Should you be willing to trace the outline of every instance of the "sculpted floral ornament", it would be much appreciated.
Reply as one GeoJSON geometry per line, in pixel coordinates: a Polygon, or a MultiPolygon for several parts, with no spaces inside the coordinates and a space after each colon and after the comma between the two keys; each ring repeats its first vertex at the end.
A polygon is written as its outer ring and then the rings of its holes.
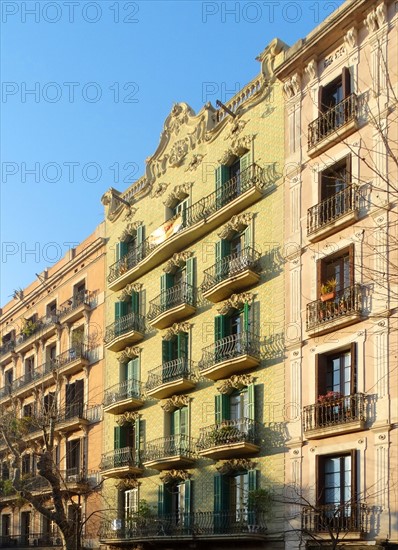
{"type": "Polygon", "coordinates": [[[130,221],[134,216],[138,210],[137,208],[131,206],[126,208],[126,213],[124,219],[124,221],[130,221]]]}
{"type": "Polygon", "coordinates": [[[166,190],[169,184],[165,183],[158,183],[152,190],[151,197],[153,198],[157,198],[161,196],[166,190]]]}
{"type": "Polygon", "coordinates": [[[248,293],[233,294],[228,300],[227,299],[219,309],[218,307],[218,312],[222,315],[227,315],[232,310],[241,309],[245,303],[252,303],[254,298],[253,294],[248,292],[248,293]]]}
{"type": "Polygon", "coordinates": [[[121,214],[123,210],[125,205],[124,201],[121,201],[119,197],[120,193],[113,188],[108,189],[101,198],[102,203],[107,209],[107,216],[108,220],[112,222],[116,220],[121,214]]]}
{"type": "Polygon", "coordinates": [[[185,171],[193,171],[197,169],[197,168],[201,163],[205,155],[198,154],[194,154],[189,162],[185,171]]]}
{"type": "Polygon", "coordinates": [[[132,346],[134,347],[128,347],[126,348],[119,354],[118,359],[119,362],[124,363],[131,359],[135,358],[139,356],[141,352],[141,348],[137,346],[132,346]]]}
{"type": "Polygon", "coordinates": [[[125,241],[131,236],[135,235],[136,232],[138,227],[142,225],[144,223],[141,221],[134,221],[136,222],[129,223],[126,227],[123,232],[119,237],[119,241],[125,241]]]}
{"type": "Polygon", "coordinates": [[[220,384],[217,388],[219,392],[223,394],[227,394],[231,393],[235,389],[241,389],[250,385],[254,383],[254,377],[250,375],[245,374],[243,375],[232,375],[229,379],[221,380],[220,384]]]}
{"type": "Polygon", "coordinates": [[[220,474],[227,474],[238,471],[251,470],[255,468],[256,463],[248,459],[232,459],[227,461],[226,461],[220,466],[216,468],[220,474]]]}
{"type": "Polygon", "coordinates": [[[251,148],[251,144],[255,137],[252,133],[251,135],[247,135],[236,139],[224,153],[218,162],[223,165],[229,164],[227,163],[231,161],[231,159],[237,156],[241,156],[251,148]]]}
{"type": "Polygon", "coordinates": [[[355,48],[357,45],[357,39],[358,33],[356,28],[352,26],[348,31],[344,37],[344,43],[347,50],[355,48]]]}
{"type": "Polygon", "coordinates": [[[174,143],[173,147],[171,148],[170,155],[168,160],[169,164],[173,167],[177,167],[181,164],[188,152],[188,147],[189,141],[187,137],[174,143]]]}
{"type": "Polygon", "coordinates": [[[183,407],[188,406],[190,400],[188,396],[184,395],[173,395],[173,396],[167,399],[162,402],[161,406],[165,412],[171,412],[175,410],[183,407]]]}
{"type": "Polygon", "coordinates": [[[286,44],[277,38],[275,38],[263,51],[256,59],[261,62],[261,68],[265,78],[269,81],[274,75],[274,66],[277,55],[286,48],[286,44]]]}
{"type": "Polygon", "coordinates": [[[369,32],[374,32],[378,30],[386,23],[387,17],[387,9],[384,1],[368,14],[365,20],[365,24],[369,32]]]}
{"type": "Polygon", "coordinates": [[[163,340],[170,340],[179,333],[184,332],[188,333],[190,330],[192,326],[192,324],[187,322],[184,322],[180,323],[175,323],[167,330],[165,335],[163,336],[163,340]]]}
{"type": "Polygon", "coordinates": [[[116,423],[120,426],[122,426],[133,423],[140,418],[140,414],[134,411],[128,411],[119,416],[119,417],[116,421],[116,423]]]}
{"type": "Polygon", "coordinates": [[[227,239],[231,237],[236,231],[241,231],[245,227],[249,226],[254,216],[252,212],[247,212],[247,213],[236,215],[231,218],[230,221],[226,224],[218,235],[222,239],[227,239]]]}
{"type": "Polygon", "coordinates": [[[301,84],[300,75],[296,72],[291,78],[284,83],[283,88],[284,93],[287,99],[288,98],[289,99],[293,97],[298,94],[301,88],[301,84]]]}
{"type": "Polygon", "coordinates": [[[190,182],[176,186],[173,191],[168,197],[164,203],[166,207],[170,208],[174,206],[176,202],[178,202],[184,199],[189,196],[191,187],[194,183],[190,182]]]}
{"type": "Polygon", "coordinates": [[[193,252],[189,251],[184,251],[179,253],[175,253],[172,257],[166,264],[166,265],[163,270],[166,273],[172,273],[177,269],[184,266],[189,258],[193,256],[193,252]]]}
{"type": "Polygon", "coordinates": [[[304,70],[310,82],[314,80],[316,78],[317,74],[317,63],[315,59],[312,59],[307,65],[304,70]]]}
{"type": "Polygon", "coordinates": [[[126,286],[118,297],[119,301],[125,301],[129,299],[133,293],[134,292],[139,293],[142,289],[142,283],[131,283],[126,286]]]}
{"type": "Polygon", "coordinates": [[[115,487],[119,490],[138,489],[142,483],[135,478],[125,478],[116,483],[115,482],[115,487]]]}
{"type": "Polygon", "coordinates": [[[227,140],[236,138],[237,135],[243,130],[247,123],[247,121],[240,119],[236,118],[234,119],[230,119],[231,121],[231,127],[229,132],[225,137],[224,139],[227,140]]]}
{"type": "Polygon", "coordinates": [[[160,478],[163,482],[163,483],[167,484],[174,481],[185,481],[191,478],[192,474],[184,470],[180,470],[175,469],[168,471],[166,471],[160,478]]]}

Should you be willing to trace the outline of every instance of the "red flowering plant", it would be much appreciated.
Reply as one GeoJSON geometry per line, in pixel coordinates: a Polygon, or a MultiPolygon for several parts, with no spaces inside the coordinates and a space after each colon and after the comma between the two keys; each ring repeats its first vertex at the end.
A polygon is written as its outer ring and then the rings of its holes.
{"type": "Polygon", "coordinates": [[[342,397],[341,393],[336,391],[329,391],[324,395],[319,395],[318,398],[318,402],[322,404],[332,402],[342,397]]]}

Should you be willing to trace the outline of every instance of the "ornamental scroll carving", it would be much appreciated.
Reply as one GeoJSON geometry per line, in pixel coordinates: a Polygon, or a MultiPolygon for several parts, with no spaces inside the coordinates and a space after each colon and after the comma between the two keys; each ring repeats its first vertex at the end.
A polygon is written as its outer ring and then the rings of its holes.
{"type": "Polygon", "coordinates": [[[386,22],[387,18],[387,10],[384,1],[373,10],[368,14],[364,22],[369,32],[375,32],[381,28],[386,22]]]}
{"type": "Polygon", "coordinates": [[[183,322],[181,323],[175,323],[168,329],[163,337],[163,340],[170,340],[179,333],[184,332],[188,333],[190,330],[192,326],[192,324],[187,322],[183,322]]]}
{"type": "Polygon", "coordinates": [[[132,359],[139,356],[142,349],[136,346],[134,347],[128,347],[126,348],[119,354],[118,359],[119,362],[124,363],[128,361],[130,359],[132,359]]]}
{"type": "Polygon", "coordinates": [[[217,311],[222,315],[226,315],[232,311],[230,310],[241,309],[245,303],[252,303],[254,298],[253,293],[241,293],[239,294],[234,294],[227,300],[223,304],[217,311]]]}
{"type": "Polygon", "coordinates": [[[119,241],[125,241],[131,236],[135,235],[138,227],[144,224],[143,223],[142,221],[136,221],[128,224],[119,238],[119,241]]]}
{"type": "Polygon", "coordinates": [[[185,139],[179,140],[175,142],[170,151],[170,155],[168,160],[169,164],[173,167],[177,167],[181,165],[188,152],[189,148],[189,140],[187,136],[185,139]]]}
{"type": "Polygon", "coordinates": [[[357,45],[357,39],[358,33],[356,28],[352,26],[348,31],[344,37],[344,43],[347,50],[355,48],[357,45]]]}
{"type": "Polygon", "coordinates": [[[160,478],[163,482],[163,483],[167,484],[174,481],[185,481],[191,478],[192,474],[184,470],[180,470],[172,469],[174,470],[166,471],[164,475],[160,476],[160,478]]]}
{"type": "Polygon", "coordinates": [[[248,459],[232,459],[225,462],[220,466],[216,468],[220,474],[227,474],[238,471],[251,470],[255,468],[256,463],[248,459]]]}
{"type": "Polygon", "coordinates": [[[243,130],[247,123],[247,121],[240,119],[234,118],[236,119],[230,119],[231,121],[231,127],[229,133],[225,136],[224,140],[235,139],[239,133],[243,130]]]}
{"type": "Polygon", "coordinates": [[[275,60],[277,56],[280,52],[286,48],[286,44],[277,38],[275,38],[264,50],[256,59],[261,62],[261,69],[264,76],[268,81],[274,76],[274,68],[275,60]]]}
{"type": "Polygon", "coordinates": [[[301,85],[301,81],[299,73],[295,73],[291,78],[284,83],[283,88],[284,93],[286,98],[289,99],[293,97],[299,93],[300,91],[301,85]]]}
{"type": "Polygon", "coordinates": [[[167,399],[162,402],[161,406],[165,412],[171,412],[176,409],[188,406],[190,400],[188,396],[184,395],[175,395],[167,399]]]}
{"type": "Polygon", "coordinates": [[[126,213],[124,219],[124,221],[130,221],[134,216],[138,210],[137,208],[130,206],[131,207],[126,207],[126,213]]]}
{"type": "Polygon", "coordinates": [[[310,82],[312,81],[316,78],[317,74],[317,63],[315,59],[312,59],[307,65],[304,70],[305,74],[306,74],[310,82]]]}
{"type": "Polygon", "coordinates": [[[198,154],[194,154],[191,159],[185,171],[193,171],[197,169],[197,168],[201,163],[205,155],[198,154]]]}
{"type": "Polygon", "coordinates": [[[235,389],[240,390],[254,383],[254,377],[250,375],[245,374],[243,375],[232,375],[229,379],[221,380],[220,384],[217,388],[219,392],[223,394],[227,394],[231,393],[235,389]]]}
{"type": "Polygon", "coordinates": [[[140,414],[134,411],[128,411],[119,416],[119,417],[116,421],[116,423],[120,426],[122,426],[133,423],[140,418],[140,414]]]}
{"type": "Polygon", "coordinates": [[[166,207],[172,208],[175,203],[180,201],[184,199],[189,196],[191,187],[194,183],[190,182],[188,183],[184,183],[175,187],[172,193],[168,197],[164,203],[166,207]]]}
{"type": "Polygon", "coordinates": [[[142,483],[135,478],[127,478],[121,480],[115,484],[115,487],[120,490],[137,489],[138,489],[142,483]]]}
{"type": "Polygon", "coordinates": [[[118,297],[119,301],[124,301],[128,300],[131,296],[133,292],[139,293],[142,289],[142,283],[131,283],[126,286],[118,297]]]}
{"type": "Polygon", "coordinates": [[[161,196],[166,190],[169,184],[165,183],[160,183],[154,187],[152,191],[151,196],[153,198],[157,198],[161,196]]]}
{"type": "Polygon", "coordinates": [[[186,251],[179,253],[175,253],[172,257],[166,264],[166,265],[163,270],[166,273],[172,273],[177,269],[184,266],[185,265],[188,258],[192,257],[193,253],[190,251],[186,251]]]}
{"type": "Polygon", "coordinates": [[[253,142],[255,136],[253,134],[244,136],[243,136],[234,140],[230,146],[224,153],[218,162],[223,165],[227,165],[233,157],[240,156],[249,150],[251,146],[252,140],[253,142]]]}
{"type": "Polygon", "coordinates": [[[224,226],[222,230],[218,235],[221,239],[227,239],[231,237],[235,232],[240,231],[245,227],[247,227],[251,222],[253,218],[253,213],[247,211],[247,213],[236,215],[231,218],[229,222],[224,226]]]}

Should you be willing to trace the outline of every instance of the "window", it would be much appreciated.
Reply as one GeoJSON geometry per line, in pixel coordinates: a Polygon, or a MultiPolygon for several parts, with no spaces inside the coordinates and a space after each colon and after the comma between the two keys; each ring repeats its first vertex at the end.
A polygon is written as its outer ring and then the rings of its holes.
{"type": "Polygon", "coordinates": [[[124,517],[126,520],[131,519],[134,514],[138,511],[138,488],[134,488],[132,489],[128,489],[123,492],[123,505],[124,517]]]}
{"type": "Polygon", "coordinates": [[[83,413],[84,401],[84,380],[77,380],[73,383],[67,384],[65,388],[65,401],[66,407],[65,416],[66,418],[81,417],[83,413]]]}
{"type": "Polygon", "coordinates": [[[188,334],[184,332],[180,332],[168,340],[162,340],[162,381],[167,382],[181,378],[183,375],[188,373],[189,367],[188,363],[189,343],[188,334]]]}
{"type": "Polygon", "coordinates": [[[11,514],[2,514],[1,518],[2,520],[1,524],[2,530],[2,537],[9,537],[11,534],[11,514]]]}
{"type": "Polygon", "coordinates": [[[29,356],[25,361],[24,368],[24,372],[25,382],[27,383],[33,380],[34,378],[34,356],[29,356]]]}
{"type": "Polygon", "coordinates": [[[57,303],[55,299],[54,301],[47,305],[46,310],[46,316],[52,319],[56,316],[57,312],[57,303]]]}
{"type": "Polygon", "coordinates": [[[22,539],[21,544],[23,546],[27,545],[29,541],[30,528],[31,516],[31,512],[27,511],[23,511],[25,512],[21,512],[20,520],[21,538],[22,539]]]}
{"type": "Polygon", "coordinates": [[[44,396],[43,401],[43,411],[45,415],[55,414],[56,405],[55,396],[55,392],[50,392],[44,396]]]}
{"type": "Polygon", "coordinates": [[[215,358],[217,362],[223,361],[229,358],[241,355],[247,353],[250,346],[251,313],[249,304],[245,303],[241,309],[234,309],[227,315],[219,315],[215,317],[215,358]]]}
{"type": "Polygon", "coordinates": [[[220,208],[238,196],[247,189],[250,181],[250,172],[251,156],[250,152],[246,152],[239,157],[233,157],[228,165],[222,165],[217,168],[215,173],[216,181],[216,187],[217,207],[220,208]]]}
{"type": "Polygon", "coordinates": [[[321,195],[321,201],[330,198],[343,191],[351,184],[351,155],[348,155],[340,161],[327,168],[320,173],[321,195]]]}
{"type": "Polygon", "coordinates": [[[5,387],[7,391],[11,391],[13,383],[13,369],[9,369],[4,372],[5,387]]]}
{"type": "Polygon", "coordinates": [[[160,295],[160,301],[161,311],[166,311],[171,308],[186,302],[193,304],[194,294],[194,274],[195,258],[187,258],[185,264],[176,268],[172,273],[166,273],[161,276],[160,285],[161,294],[160,295]]]}
{"type": "Polygon", "coordinates": [[[122,240],[116,243],[116,248],[115,252],[116,258],[117,263],[125,257],[125,262],[121,264],[120,268],[121,274],[125,272],[129,267],[129,260],[131,259],[133,265],[142,258],[142,244],[144,240],[144,227],[145,226],[141,225],[124,240],[122,240]]]}
{"type": "Polygon", "coordinates": [[[249,386],[241,390],[236,390],[230,394],[217,394],[215,397],[215,421],[216,425],[215,438],[215,442],[222,445],[225,444],[244,441],[248,438],[254,440],[255,432],[254,428],[255,414],[255,388],[254,384],[250,384],[249,386]]]}
{"type": "Polygon", "coordinates": [[[129,360],[128,362],[121,365],[121,381],[126,383],[126,397],[136,397],[140,395],[140,389],[139,384],[140,376],[140,372],[139,358],[136,357],[129,360]]]}
{"type": "Polygon", "coordinates": [[[258,485],[258,474],[257,470],[244,470],[228,475],[215,474],[214,479],[214,516],[215,532],[221,533],[227,532],[231,524],[244,521],[252,524],[256,524],[255,512],[249,509],[249,496],[250,492],[256,490],[258,485]]]}
{"type": "MultiPolygon", "coordinates": [[[[344,68],[341,75],[337,78],[325,86],[319,86],[319,109],[321,113],[325,113],[337,105],[351,94],[351,76],[348,68],[344,68]]],[[[336,124],[338,124],[341,113],[337,113],[336,124]]]]}
{"type": "Polygon", "coordinates": [[[56,344],[53,344],[46,347],[46,370],[50,370],[56,366],[56,355],[57,357],[56,348],[56,344]]]}
{"type": "MultiPolygon", "coordinates": [[[[135,318],[135,314],[139,314],[140,307],[139,300],[140,296],[138,292],[133,291],[129,299],[125,301],[115,302],[115,319],[116,323],[115,330],[115,337],[126,332],[126,325],[123,319],[124,316],[131,315],[135,318]]],[[[131,323],[127,326],[132,330],[131,323]]]]}
{"type": "Polygon", "coordinates": [[[319,296],[322,292],[322,286],[329,281],[335,281],[334,292],[340,294],[346,289],[354,285],[354,245],[352,244],[347,248],[340,251],[317,262],[318,280],[318,290],[319,296]]]}
{"type": "Polygon", "coordinates": [[[11,344],[11,343],[15,342],[15,330],[12,331],[2,337],[2,344],[5,346],[7,346],[7,344],[11,344]]]}
{"type": "Polygon", "coordinates": [[[23,406],[22,411],[22,417],[25,418],[33,418],[35,414],[34,411],[34,403],[30,403],[23,406]]]}
{"type": "Polygon", "coordinates": [[[177,479],[170,482],[159,486],[158,501],[158,512],[159,516],[167,515],[174,525],[188,526],[190,521],[191,505],[192,483],[190,479],[184,480],[177,479]]]}
{"type": "Polygon", "coordinates": [[[334,392],[344,396],[348,396],[356,393],[356,346],[354,342],[349,349],[329,354],[321,354],[317,355],[317,377],[318,395],[324,395],[329,392],[334,392]]]}
{"type": "Polygon", "coordinates": [[[114,426],[114,467],[119,467],[132,465],[140,463],[139,462],[141,443],[141,425],[139,417],[134,422],[126,424],[122,426],[114,426]]]}
{"type": "Polygon", "coordinates": [[[8,462],[2,462],[1,467],[1,474],[2,480],[8,480],[10,476],[10,473],[9,466],[8,462]]]}
{"type": "Polygon", "coordinates": [[[29,454],[24,454],[22,457],[22,466],[21,471],[22,469],[22,475],[30,474],[31,472],[31,455],[29,454]]]}
{"type": "Polygon", "coordinates": [[[80,473],[81,457],[81,453],[82,447],[80,439],[76,439],[71,441],[67,441],[66,446],[66,476],[68,481],[69,476],[76,476],[80,473]]]}
{"type": "Polygon", "coordinates": [[[80,351],[83,345],[85,340],[84,327],[83,325],[80,326],[72,330],[71,335],[71,348],[75,350],[76,351],[80,351]]]}

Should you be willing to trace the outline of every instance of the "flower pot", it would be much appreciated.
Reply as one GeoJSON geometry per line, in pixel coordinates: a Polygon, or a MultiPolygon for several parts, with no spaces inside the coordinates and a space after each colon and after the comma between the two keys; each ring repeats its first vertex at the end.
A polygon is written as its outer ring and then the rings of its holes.
{"type": "Polygon", "coordinates": [[[320,297],[321,301],[324,302],[331,300],[335,298],[335,291],[327,293],[326,294],[322,294],[320,297]]]}

